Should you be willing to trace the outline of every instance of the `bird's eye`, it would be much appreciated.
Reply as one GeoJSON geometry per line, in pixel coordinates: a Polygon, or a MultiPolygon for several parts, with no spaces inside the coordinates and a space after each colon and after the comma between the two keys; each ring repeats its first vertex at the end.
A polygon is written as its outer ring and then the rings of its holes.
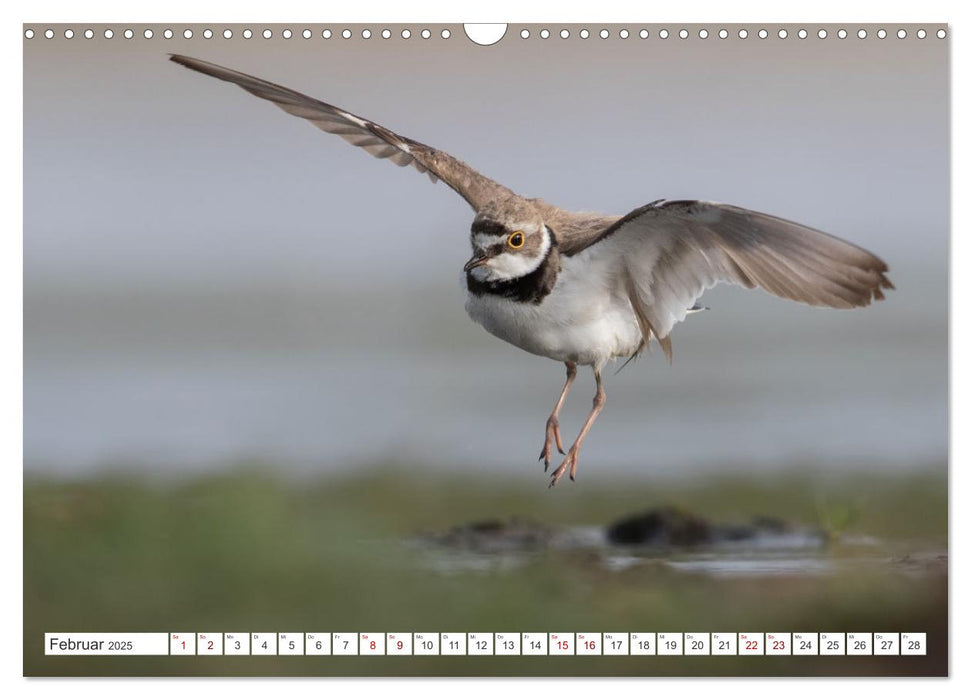
{"type": "Polygon", "coordinates": [[[508,237],[507,242],[508,246],[514,249],[518,249],[522,247],[525,241],[523,233],[519,231],[513,233],[508,237]]]}

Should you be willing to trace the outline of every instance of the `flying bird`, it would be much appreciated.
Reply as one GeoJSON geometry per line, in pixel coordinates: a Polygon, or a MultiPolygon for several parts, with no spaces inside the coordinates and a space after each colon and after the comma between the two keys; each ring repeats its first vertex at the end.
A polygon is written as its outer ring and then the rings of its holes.
{"type": "Polygon", "coordinates": [[[565,457],[551,475],[552,487],[567,473],[575,480],[581,445],[606,403],[601,373],[608,360],[636,357],[655,339],[670,362],[672,328],[700,307],[695,304],[705,290],[723,282],[764,290],[779,297],[817,306],[845,309],[865,306],[884,297],[882,289],[893,289],[886,264],[870,252],[826,233],[774,216],[721,203],[696,200],[655,200],[622,216],[567,211],[536,198],[522,197],[447,153],[404,136],[360,116],[282,86],[199,59],[173,54],[171,60],[188,68],[235,85],[382,159],[411,168],[451,187],[475,212],[470,233],[472,257],[464,266],[468,315],[488,332],[528,352],[564,363],[567,379],[547,421],[541,458],[548,472],[555,448],[565,457]],[[570,449],[564,450],[558,418],[580,365],[591,367],[597,384],[592,408],[570,449]]]}

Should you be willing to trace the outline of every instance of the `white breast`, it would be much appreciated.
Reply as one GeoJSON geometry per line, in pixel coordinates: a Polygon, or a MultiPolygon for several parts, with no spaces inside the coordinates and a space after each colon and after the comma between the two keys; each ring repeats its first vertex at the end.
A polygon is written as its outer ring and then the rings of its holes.
{"type": "Polygon", "coordinates": [[[552,292],[538,304],[525,303],[495,295],[467,295],[466,310],[470,317],[492,334],[528,352],[560,361],[569,361],[598,368],[614,357],[629,356],[637,350],[642,337],[629,301],[619,288],[609,267],[610,261],[597,253],[596,245],[575,256],[562,258],[562,269],[552,292]]]}

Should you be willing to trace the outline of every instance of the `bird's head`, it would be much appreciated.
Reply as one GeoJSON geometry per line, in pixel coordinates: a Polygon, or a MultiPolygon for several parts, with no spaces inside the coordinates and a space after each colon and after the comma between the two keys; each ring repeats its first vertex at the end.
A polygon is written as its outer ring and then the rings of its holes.
{"type": "Polygon", "coordinates": [[[472,257],[464,266],[465,271],[481,282],[503,282],[523,277],[537,270],[547,258],[555,242],[554,235],[539,217],[515,218],[491,216],[480,213],[472,224],[471,237],[472,257]]]}

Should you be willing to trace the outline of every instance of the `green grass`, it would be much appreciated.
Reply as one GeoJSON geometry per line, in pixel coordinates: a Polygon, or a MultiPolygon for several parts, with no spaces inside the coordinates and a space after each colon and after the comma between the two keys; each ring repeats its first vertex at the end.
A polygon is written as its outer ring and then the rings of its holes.
{"type": "MultiPolygon", "coordinates": [[[[549,553],[520,568],[439,574],[416,562],[416,551],[401,544],[403,538],[481,519],[523,517],[551,525],[603,524],[632,512],[670,503],[720,522],[772,514],[800,524],[878,537],[877,555],[889,558],[947,547],[947,482],[942,469],[924,477],[728,478],[681,482],[563,485],[549,492],[542,480],[509,480],[480,472],[429,476],[419,468],[372,470],[359,475],[301,483],[275,478],[267,470],[245,469],[167,486],[118,476],[71,482],[28,479],[24,496],[24,672],[29,675],[262,675],[683,675],[946,674],[947,580],[942,572],[902,572],[888,566],[821,577],[721,579],[678,573],[658,563],[613,573],[595,564],[590,553],[549,553]],[[931,653],[928,657],[811,658],[685,657],[516,658],[442,657],[87,658],[43,656],[43,633],[57,631],[450,631],[927,631],[931,653]]],[[[838,544],[827,554],[840,557],[838,544]]]]}

